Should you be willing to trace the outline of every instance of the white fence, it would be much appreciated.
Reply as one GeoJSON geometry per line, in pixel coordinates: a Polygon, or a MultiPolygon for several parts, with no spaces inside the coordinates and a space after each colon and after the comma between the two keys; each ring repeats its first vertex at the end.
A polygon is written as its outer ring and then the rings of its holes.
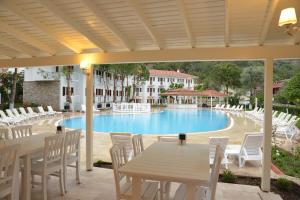
{"type": "Polygon", "coordinates": [[[113,106],[113,112],[131,113],[138,113],[151,112],[151,104],[147,103],[114,103],[113,106]]]}

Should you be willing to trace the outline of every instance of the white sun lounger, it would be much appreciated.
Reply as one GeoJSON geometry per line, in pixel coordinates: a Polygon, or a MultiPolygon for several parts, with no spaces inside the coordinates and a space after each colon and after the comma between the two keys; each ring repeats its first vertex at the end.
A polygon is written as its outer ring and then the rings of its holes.
{"type": "Polygon", "coordinates": [[[47,106],[48,112],[48,113],[52,113],[56,115],[62,114],[62,112],[54,111],[52,107],[53,106],[47,106]]]}

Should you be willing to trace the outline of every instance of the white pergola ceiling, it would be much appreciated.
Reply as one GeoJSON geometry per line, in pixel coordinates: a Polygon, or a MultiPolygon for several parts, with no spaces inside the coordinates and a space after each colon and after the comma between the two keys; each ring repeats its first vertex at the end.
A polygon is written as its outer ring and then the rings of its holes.
{"type": "Polygon", "coordinates": [[[296,7],[296,12],[300,14],[300,0],[255,0],[251,1],[235,0],[98,0],[0,0],[0,59],[41,57],[50,56],[75,55],[83,53],[93,53],[128,52],[137,51],[200,48],[233,47],[245,47],[279,45],[298,45],[300,41],[300,36],[289,37],[277,24],[281,9],[288,7],[296,7]]]}

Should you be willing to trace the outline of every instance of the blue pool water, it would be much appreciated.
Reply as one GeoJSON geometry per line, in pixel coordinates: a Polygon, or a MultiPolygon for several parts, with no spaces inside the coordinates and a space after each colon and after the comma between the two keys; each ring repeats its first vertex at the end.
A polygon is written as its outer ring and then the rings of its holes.
{"type": "MultiPolygon", "coordinates": [[[[196,109],[194,110],[164,110],[160,112],[155,113],[133,114],[121,114],[115,113],[111,114],[99,115],[94,116],[94,132],[129,132],[137,134],[170,134],[185,133],[202,132],[213,131],[222,129],[226,128],[229,124],[229,119],[225,113],[219,111],[209,110],[196,109]]],[[[67,119],[63,121],[63,125],[68,128],[81,129],[85,129],[85,117],[74,117],[76,118],[67,119]]]]}

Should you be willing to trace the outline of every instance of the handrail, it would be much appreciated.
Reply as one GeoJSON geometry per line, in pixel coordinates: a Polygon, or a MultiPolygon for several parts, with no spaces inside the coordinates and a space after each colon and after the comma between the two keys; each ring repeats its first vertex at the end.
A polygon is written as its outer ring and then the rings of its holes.
{"type": "Polygon", "coordinates": [[[113,106],[113,112],[133,113],[138,113],[151,112],[151,105],[148,103],[114,103],[113,106]]]}

